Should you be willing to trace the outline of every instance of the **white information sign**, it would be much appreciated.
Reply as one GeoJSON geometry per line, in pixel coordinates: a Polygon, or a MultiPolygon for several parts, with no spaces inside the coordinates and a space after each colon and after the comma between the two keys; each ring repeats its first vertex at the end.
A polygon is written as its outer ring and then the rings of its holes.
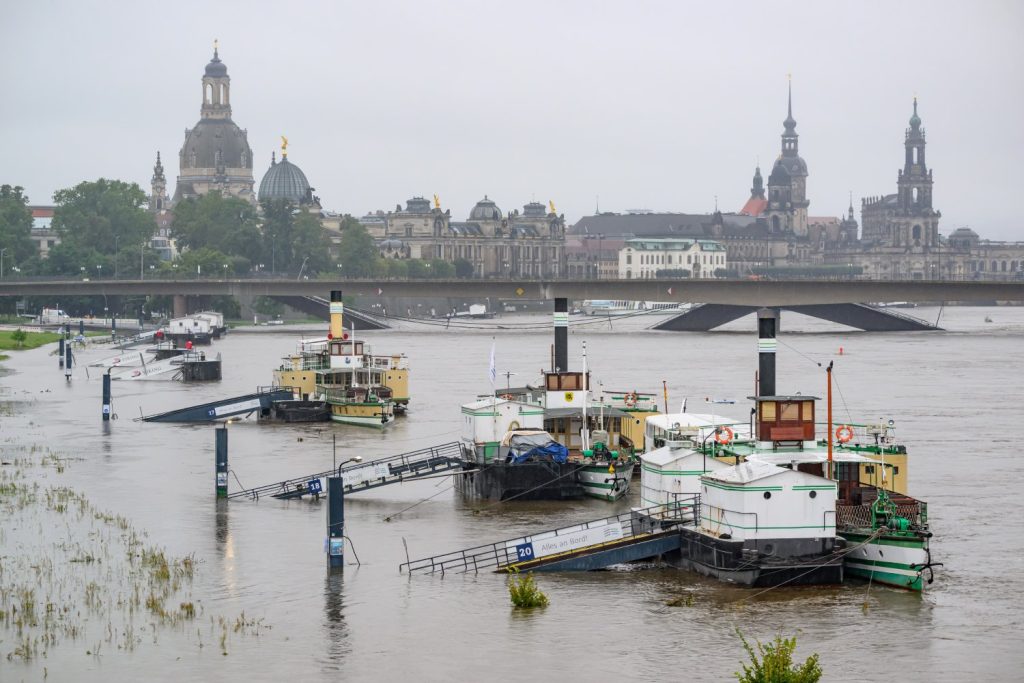
{"type": "Polygon", "coordinates": [[[621,523],[617,520],[601,525],[597,525],[586,528],[559,530],[558,536],[552,533],[538,535],[507,542],[507,547],[514,549],[529,543],[532,547],[532,559],[536,559],[586,547],[622,539],[624,535],[621,523]]]}
{"type": "Polygon", "coordinates": [[[214,416],[219,416],[228,412],[239,411],[249,409],[253,410],[260,409],[261,404],[259,399],[252,399],[250,400],[217,407],[211,411],[214,416]]]}

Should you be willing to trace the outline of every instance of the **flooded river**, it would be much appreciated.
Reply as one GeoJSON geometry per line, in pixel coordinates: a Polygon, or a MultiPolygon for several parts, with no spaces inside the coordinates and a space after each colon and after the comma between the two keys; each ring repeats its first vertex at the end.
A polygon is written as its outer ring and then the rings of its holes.
{"type": "MultiPolygon", "coordinates": [[[[1020,514],[1024,461],[1014,446],[1024,425],[1024,308],[949,308],[942,312],[943,333],[867,334],[783,312],[778,360],[778,392],[825,396],[825,372],[816,363],[835,359],[837,420],[891,418],[911,454],[910,493],[929,502],[934,560],[945,563],[923,596],[863,583],[754,592],[673,570],[654,568],[537,576],[551,606],[525,614],[512,611],[503,575],[405,576],[397,570],[408,554],[414,559],[625,510],[637,501],[549,503],[476,503],[456,498],[448,477],[391,486],[346,498],[346,530],[359,557],[348,551],[343,574],[329,574],[324,558],[325,502],[272,500],[215,502],[212,425],[143,424],[131,418],[250,391],[271,381],[271,371],[294,346],[299,334],[285,331],[234,332],[211,347],[225,359],[221,383],[185,385],[160,381],[114,383],[114,422],[101,423],[99,372],[78,367],[67,384],[50,348],[18,353],[3,366],[0,431],[5,473],[22,461],[24,481],[44,491],[63,486],[81,497],[64,501],[81,512],[76,523],[51,523],[63,504],[54,498],[46,507],[5,507],[0,549],[0,586],[37,581],[36,599],[43,604],[59,579],[44,579],[37,554],[49,552],[52,574],[90,572],[93,598],[126,615],[134,630],[76,604],[85,633],[65,632],[29,658],[13,655],[19,641],[9,613],[0,623],[0,680],[272,680],[512,680],[728,680],[744,658],[736,627],[752,638],[798,634],[798,655],[819,652],[826,680],[894,681],[1020,680],[1024,659],[1019,637],[1024,620],[1024,523],[1020,514]],[[170,577],[160,595],[176,613],[157,626],[156,607],[144,608],[157,577],[119,569],[124,553],[109,550],[135,532],[166,553],[170,577]],[[126,581],[147,584],[135,608],[117,606],[132,603],[126,581]],[[90,561],[85,542],[108,543],[100,557],[90,561]],[[61,465],[39,463],[48,449],[61,465]],[[183,617],[188,602],[200,616],[183,617]]],[[[489,390],[488,357],[494,339],[499,384],[533,382],[550,357],[550,316],[508,316],[471,330],[421,326],[362,334],[378,352],[406,352],[413,366],[411,411],[385,433],[341,425],[281,426],[246,420],[229,426],[231,490],[330,469],[336,435],[338,461],[359,455],[368,460],[458,439],[461,404],[489,390]]],[[[705,398],[738,400],[717,411],[745,420],[757,362],[755,323],[751,316],[710,334],[648,332],[649,317],[570,327],[570,363],[578,369],[584,339],[594,379],[608,389],[659,392],[667,381],[670,411],[706,409],[705,398]]],[[[111,352],[92,349],[79,353],[82,361],[100,359],[111,352]]],[[[938,309],[912,311],[934,322],[938,309]]]]}

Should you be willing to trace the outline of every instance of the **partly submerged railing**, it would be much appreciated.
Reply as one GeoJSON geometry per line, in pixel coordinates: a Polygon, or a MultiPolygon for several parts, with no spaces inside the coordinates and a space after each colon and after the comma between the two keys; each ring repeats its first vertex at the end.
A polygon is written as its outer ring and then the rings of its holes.
{"type": "Polygon", "coordinates": [[[400,571],[428,573],[465,573],[485,570],[498,571],[522,562],[528,562],[554,556],[566,556],[575,552],[588,551],[605,544],[626,542],[693,521],[695,512],[700,507],[700,495],[679,496],[674,502],[641,509],[635,509],[615,515],[529,535],[522,536],[400,564],[400,571]]]}

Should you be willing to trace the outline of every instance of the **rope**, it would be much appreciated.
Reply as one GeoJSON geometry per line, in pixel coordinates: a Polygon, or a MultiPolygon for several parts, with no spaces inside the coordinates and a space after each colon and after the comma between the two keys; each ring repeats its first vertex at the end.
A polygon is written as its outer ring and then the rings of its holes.
{"type": "Polygon", "coordinates": [[[787,348],[803,358],[814,364],[818,367],[822,367],[822,362],[816,361],[806,354],[805,354],[789,344],[780,339],[776,338],[777,343],[787,348]]]}
{"type": "Polygon", "coordinates": [[[840,397],[843,407],[847,415],[848,421],[852,422],[853,418],[852,414],[848,406],[842,391],[839,385],[838,379],[836,379],[836,374],[833,369],[832,376],[833,380],[840,397]]]}
{"type": "Polygon", "coordinates": [[[386,516],[382,519],[386,522],[390,522],[395,517],[422,504],[451,489],[454,488],[454,482],[447,487],[438,491],[434,494],[419,501],[389,516],[386,516]]]}

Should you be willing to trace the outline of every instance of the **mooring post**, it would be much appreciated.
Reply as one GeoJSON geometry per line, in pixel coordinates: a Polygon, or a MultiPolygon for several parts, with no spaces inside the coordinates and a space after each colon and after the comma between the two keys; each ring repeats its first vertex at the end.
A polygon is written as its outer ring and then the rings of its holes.
{"type": "Polygon", "coordinates": [[[567,344],[568,322],[568,298],[555,298],[554,309],[554,334],[555,354],[553,371],[560,372],[566,372],[568,369],[568,353],[567,344]]]}
{"type": "Polygon", "coordinates": [[[226,498],[228,485],[228,431],[226,426],[222,426],[215,429],[216,439],[216,450],[215,454],[216,472],[216,498],[226,498]]]}
{"type": "Polygon", "coordinates": [[[110,420],[112,407],[111,392],[111,384],[110,367],[102,378],[103,382],[102,389],[102,420],[105,422],[110,420]]]}
{"type": "Polygon", "coordinates": [[[342,568],[344,563],[344,480],[341,476],[333,476],[327,478],[328,488],[327,525],[327,542],[328,564],[329,568],[342,568]]]}
{"type": "Polygon", "coordinates": [[[65,339],[62,334],[58,340],[58,343],[59,368],[64,368],[65,348],[65,339]]]}
{"type": "Polygon", "coordinates": [[[79,334],[83,336],[85,335],[84,319],[80,319],[79,322],[79,334]]]}
{"type": "Polygon", "coordinates": [[[111,322],[111,338],[113,341],[116,337],[116,313],[112,313],[111,322]]]}
{"type": "Polygon", "coordinates": [[[65,343],[64,348],[64,367],[66,380],[70,381],[71,376],[73,359],[72,354],[72,347],[70,343],[65,343]]]}

